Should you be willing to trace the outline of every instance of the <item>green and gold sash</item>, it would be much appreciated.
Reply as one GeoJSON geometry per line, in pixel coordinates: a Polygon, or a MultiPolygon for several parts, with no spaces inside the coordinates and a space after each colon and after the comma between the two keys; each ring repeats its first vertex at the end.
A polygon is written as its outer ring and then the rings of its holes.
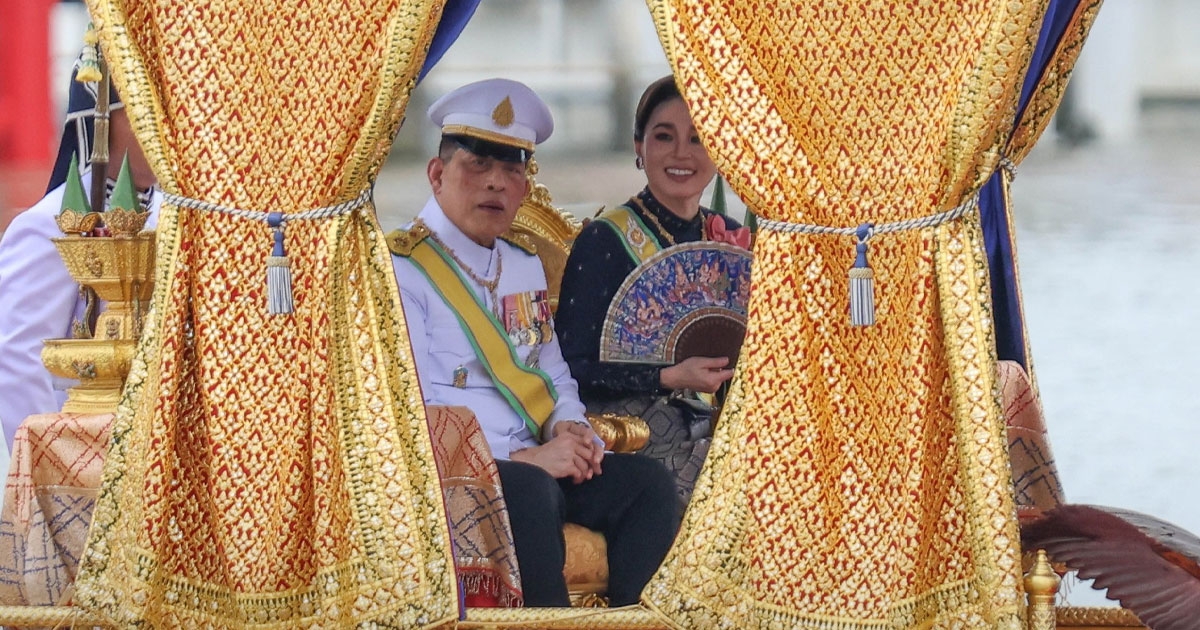
{"type": "Polygon", "coordinates": [[[602,222],[610,226],[617,234],[629,255],[633,260],[636,266],[640,266],[644,261],[661,249],[655,234],[642,220],[633,209],[625,205],[621,205],[603,213],[596,221],[602,222]]]}
{"type": "Polygon", "coordinates": [[[550,377],[542,370],[525,365],[518,357],[502,325],[493,313],[484,305],[446,252],[436,243],[429,239],[423,239],[412,247],[407,255],[454,314],[479,360],[484,366],[496,387],[534,435],[540,438],[542,425],[548,420],[557,402],[558,394],[550,377]]]}

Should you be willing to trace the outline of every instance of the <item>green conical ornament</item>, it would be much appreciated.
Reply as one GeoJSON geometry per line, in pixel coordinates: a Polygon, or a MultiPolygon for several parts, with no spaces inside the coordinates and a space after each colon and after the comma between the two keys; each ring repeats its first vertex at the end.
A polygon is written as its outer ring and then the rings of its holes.
{"type": "Polygon", "coordinates": [[[63,233],[70,235],[88,235],[98,223],[99,215],[92,211],[79,174],[77,158],[73,155],[68,170],[60,212],[56,217],[56,222],[63,233]]]}
{"type": "Polygon", "coordinates": [[[121,167],[113,191],[109,200],[108,205],[110,211],[119,209],[136,212],[144,212],[137,198],[132,181],[132,177],[129,164],[128,153],[123,158],[121,167]]]}
{"type": "Polygon", "coordinates": [[[133,184],[127,153],[123,158],[121,167],[112,193],[108,202],[108,211],[104,213],[104,221],[111,235],[120,237],[137,235],[143,228],[150,214],[139,203],[133,184]]]}
{"type": "Polygon", "coordinates": [[[87,195],[84,190],[80,176],[77,156],[73,154],[70,161],[68,173],[66,178],[65,187],[60,214],[67,212],[83,215],[91,213],[87,195]]]}
{"type": "Polygon", "coordinates": [[[726,215],[726,203],[723,177],[718,175],[715,184],[710,206],[710,210],[717,214],[726,215]]]}

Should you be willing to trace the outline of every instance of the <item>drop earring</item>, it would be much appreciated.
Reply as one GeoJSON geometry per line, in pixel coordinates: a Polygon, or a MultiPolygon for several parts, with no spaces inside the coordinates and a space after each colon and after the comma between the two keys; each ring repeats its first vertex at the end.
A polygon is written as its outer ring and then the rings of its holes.
{"type": "Polygon", "coordinates": [[[644,160],[642,156],[638,155],[635,159],[635,167],[639,170],[644,170],[644,160]]]}

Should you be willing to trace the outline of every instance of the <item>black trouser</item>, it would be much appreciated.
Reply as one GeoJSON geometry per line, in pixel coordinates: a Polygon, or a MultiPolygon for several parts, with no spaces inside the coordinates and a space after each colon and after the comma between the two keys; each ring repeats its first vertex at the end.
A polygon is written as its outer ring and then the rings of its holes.
{"type": "Polygon", "coordinates": [[[674,539],[678,505],[673,479],[661,463],[641,456],[629,454],[607,454],[602,463],[602,474],[577,486],[568,479],[556,480],[541,468],[525,463],[496,460],[514,537],[524,599],[526,606],[569,606],[569,598],[563,574],[565,546],[562,528],[567,521],[604,533],[608,551],[610,606],[637,604],[642,590],[665,556],[674,539]]]}

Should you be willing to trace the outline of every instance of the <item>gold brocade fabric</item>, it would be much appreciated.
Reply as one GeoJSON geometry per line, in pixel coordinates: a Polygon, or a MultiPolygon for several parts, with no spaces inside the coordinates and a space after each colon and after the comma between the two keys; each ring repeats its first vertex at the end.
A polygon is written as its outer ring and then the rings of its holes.
{"type": "MultiPolygon", "coordinates": [[[[165,205],[160,216],[154,306],[117,415],[75,597],[79,605],[105,616],[115,627],[330,628],[368,623],[407,628],[442,624],[457,617],[457,596],[446,516],[388,250],[370,204],[336,218],[290,221],[285,229],[297,307],[293,315],[268,315],[265,264],[273,238],[265,222],[165,205]]],[[[139,140],[165,192],[245,210],[295,213],[352,199],[371,183],[390,146],[442,10],[441,0],[384,0],[209,2],[90,0],[88,6],[139,140]]]]}
{"type": "MultiPolygon", "coordinates": [[[[0,605],[68,605],[91,519],[114,414],[57,414],[31,415],[19,428],[14,438],[14,463],[6,484],[4,507],[0,523],[0,605]]],[[[521,603],[520,578],[497,468],[475,416],[465,407],[430,406],[426,409],[454,543],[456,571],[469,606],[513,606],[521,603]]],[[[599,541],[598,563],[576,558],[567,566],[581,572],[571,583],[606,583],[607,571],[602,536],[576,526],[584,535],[578,550],[568,544],[568,551],[593,551],[594,539],[599,541]],[[595,575],[597,563],[604,573],[595,575]]]]}
{"type": "Polygon", "coordinates": [[[12,462],[5,486],[4,508],[0,522],[0,605],[67,605],[86,538],[103,465],[113,414],[79,414],[57,413],[30,416],[21,424],[14,437],[12,462]]]}
{"type": "Polygon", "coordinates": [[[453,538],[456,569],[467,605],[473,607],[520,606],[522,602],[521,583],[511,528],[506,509],[498,470],[483,432],[470,408],[455,406],[429,406],[426,410],[441,478],[444,498],[453,538]]]}
{"type": "Polygon", "coordinates": [[[1001,400],[1006,423],[1014,488],[1014,499],[1020,518],[1038,517],[1066,501],[1051,448],[1040,404],[1025,372],[1016,361],[1002,360],[997,363],[997,371],[1001,392],[1001,400]]]}
{"type": "MultiPolygon", "coordinates": [[[[681,628],[1021,628],[1023,620],[1018,539],[1003,420],[997,398],[987,269],[977,211],[954,221],[874,236],[868,258],[874,271],[877,324],[850,327],[847,272],[855,258],[851,236],[790,233],[760,228],[755,245],[746,340],[710,452],[674,548],[643,594],[643,602],[681,628]]],[[[997,169],[1046,2],[933,1],[929,2],[820,2],[649,0],[661,40],[703,141],[727,180],[756,213],[768,219],[842,228],[927,217],[962,204],[997,169]]]]}

